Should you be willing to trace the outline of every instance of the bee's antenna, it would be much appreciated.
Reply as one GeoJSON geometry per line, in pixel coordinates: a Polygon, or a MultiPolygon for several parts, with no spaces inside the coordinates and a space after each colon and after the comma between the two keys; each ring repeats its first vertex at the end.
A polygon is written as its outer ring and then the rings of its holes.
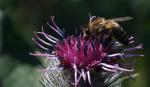
{"type": "Polygon", "coordinates": [[[91,17],[91,13],[89,11],[88,15],[89,13],[89,17],[91,17]]]}
{"type": "Polygon", "coordinates": [[[89,19],[90,17],[89,24],[95,17],[96,19],[96,16],[92,16],[90,12],[89,15],[89,19]]]}

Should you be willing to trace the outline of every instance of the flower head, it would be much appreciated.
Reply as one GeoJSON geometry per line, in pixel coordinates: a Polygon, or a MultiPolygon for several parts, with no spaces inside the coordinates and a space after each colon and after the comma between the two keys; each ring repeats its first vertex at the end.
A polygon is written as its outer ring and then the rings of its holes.
{"type": "MultiPolygon", "coordinates": [[[[89,35],[85,34],[85,30],[83,28],[83,32],[78,36],[73,35],[71,36],[63,36],[65,35],[65,31],[61,29],[56,25],[54,21],[54,17],[51,17],[52,22],[52,26],[48,23],[47,23],[50,28],[63,39],[59,39],[53,36],[46,33],[42,27],[42,32],[39,32],[35,33],[35,38],[33,38],[33,41],[41,48],[45,50],[45,52],[39,52],[33,53],[30,55],[40,56],[44,56],[50,60],[50,61],[53,59],[57,59],[59,62],[59,66],[49,67],[43,70],[46,71],[51,71],[61,69],[65,70],[66,69],[70,70],[70,71],[74,72],[74,79],[72,84],[76,87],[77,87],[81,79],[88,82],[88,84],[92,85],[90,73],[94,71],[98,72],[102,72],[111,73],[111,78],[114,78],[114,74],[118,76],[124,72],[133,72],[134,70],[133,66],[129,68],[127,67],[120,66],[117,62],[118,58],[123,60],[129,57],[144,56],[141,54],[130,54],[130,51],[138,50],[143,49],[142,44],[134,47],[126,48],[120,48],[125,44],[122,44],[118,41],[114,39],[111,37],[108,38],[109,35],[103,32],[98,32],[98,36],[94,31],[94,33],[88,32],[90,33],[89,35]],[[49,53],[49,47],[51,47],[50,49],[54,49],[49,53]],[[45,39],[41,38],[44,37],[45,39]]],[[[132,36],[126,38],[129,42],[129,46],[134,43],[133,38],[132,36]]],[[[104,85],[108,85],[111,81],[113,79],[111,79],[104,80],[104,85]]],[[[92,21],[95,16],[91,16],[93,17],[90,17],[90,22],[92,21]]]]}

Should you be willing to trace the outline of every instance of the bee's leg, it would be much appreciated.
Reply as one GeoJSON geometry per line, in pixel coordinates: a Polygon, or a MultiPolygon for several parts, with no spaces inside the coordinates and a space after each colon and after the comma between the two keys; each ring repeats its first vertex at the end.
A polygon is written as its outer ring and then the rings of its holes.
{"type": "Polygon", "coordinates": [[[111,35],[104,35],[103,38],[102,44],[105,48],[106,47],[110,44],[111,40],[111,35]]]}

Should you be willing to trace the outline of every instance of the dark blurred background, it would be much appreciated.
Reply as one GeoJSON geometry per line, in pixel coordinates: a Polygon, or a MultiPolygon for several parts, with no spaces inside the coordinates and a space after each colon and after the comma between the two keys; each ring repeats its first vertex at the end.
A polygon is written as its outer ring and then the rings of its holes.
{"type": "Polygon", "coordinates": [[[55,16],[55,20],[58,25],[66,29],[69,34],[73,34],[76,28],[80,28],[80,26],[88,22],[89,18],[89,14],[103,17],[108,18],[120,17],[125,16],[130,16],[134,18],[134,19],[130,21],[122,22],[121,24],[129,34],[132,34],[140,42],[144,43],[144,50],[145,58],[138,58],[137,65],[137,71],[141,74],[136,79],[136,81],[125,81],[125,87],[150,87],[150,68],[149,70],[150,62],[150,49],[149,51],[150,45],[150,8],[149,3],[150,5],[150,0],[0,0],[0,87],[43,87],[39,82],[40,76],[36,69],[36,67],[42,62],[37,58],[29,55],[29,52],[33,52],[36,49],[38,49],[32,41],[31,39],[33,36],[33,31],[40,31],[43,24],[44,24],[49,20],[49,16],[55,16]]]}

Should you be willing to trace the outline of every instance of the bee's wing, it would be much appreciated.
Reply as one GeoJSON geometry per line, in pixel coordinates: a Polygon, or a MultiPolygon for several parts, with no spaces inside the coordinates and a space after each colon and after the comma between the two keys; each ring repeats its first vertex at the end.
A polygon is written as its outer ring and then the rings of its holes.
{"type": "Polygon", "coordinates": [[[128,16],[126,17],[121,17],[117,18],[107,19],[109,21],[110,20],[114,20],[112,21],[118,22],[125,21],[133,19],[134,18],[128,16]]]}

